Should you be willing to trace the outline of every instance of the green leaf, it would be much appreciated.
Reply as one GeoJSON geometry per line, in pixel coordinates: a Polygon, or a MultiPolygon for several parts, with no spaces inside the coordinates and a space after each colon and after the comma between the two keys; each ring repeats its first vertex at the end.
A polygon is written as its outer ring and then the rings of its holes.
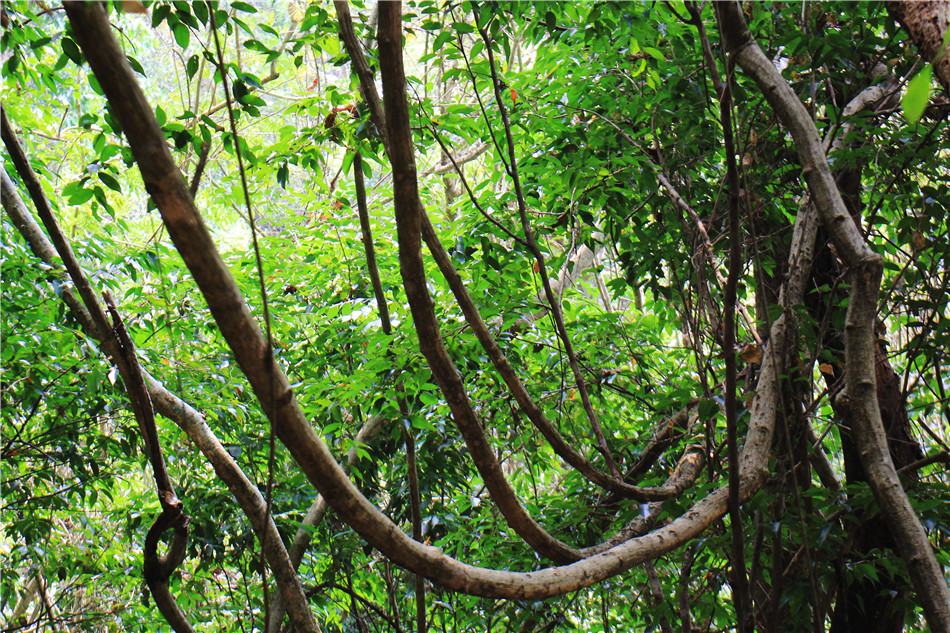
{"type": "Polygon", "coordinates": [[[235,80],[232,86],[232,90],[234,95],[235,100],[239,102],[243,102],[244,97],[248,95],[249,91],[245,83],[241,80],[235,80]]]}
{"type": "Polygon", "coordinates": [[[127,56],[128,63],[135,72],[143,76],[146,76],[144,69],[140,63],[133,57],[127,56]]]}
{"type": "Polygon", "coordinates": [[[928,64],[908,83],[908,87],[902,100],[902,105],[905,118],[911,123],[916,123],[922,116],[930,99],[931,89],[932,66],[928,64]]]}
{"type": "Polygon", "coordinates": [[[47,46],[53,39],[49,37],[41,37],[37,39],[30,42],[30,48],[34,50],[47,46]]]}
{"type": "Polygon", "coordinates": [[[256,13],[258,10],[251,5],[247,3],[243,2],[232,2],[231,7],[235,9],[241,11],[248,13],[256,13]]]}
{"type": "Polygon", "coordinates": [[[471,25],[464,22],[454,22],[452,26],[455,31],[462,34],[475,32],[475,28],[471,25]]]}
{"type": "Polygon", "coordinates": [[[110,174],[104,171],[100,171],[97,175],[102,182],[109,188],[117,192],[121,193],[122,190],[120,185],[116,178],[110,174]]]}
{"type": "Polygon", "coordinates": [[[342,169],[341,167],[343,173],[347,173],[354,159],[355,155],[352,151],[348,151],[345,155],[342,164],[342,169]]]}
{"type": "Polygon", "coordinates": [[[432,51],[437,51],[441,49],[445,44],[453,39],[454,35],[451,31],[446,31],[437,36],[432,46],[432,51]]]}
{"type": "Polygon", "coordinates": [[[89,85],[96,94],[103,96],[104,94],[100,85],[97,79],[94,74],[90,73],[88,76],[89,85]]]}
{"type": "Polygon", "coordinates": [[[255,39],[248,39],[242,44],[248,49],[263,53],[267,53],[271,50],[259,41],[255,39]]]}
{"type": "Polygon", "coordinates": [[[720,408],[713,398],[705,398],[699,400],[698,407],[698,415],[701,420],[707,420],[716,417],[720,412],[720,408]]]}
{"type": "Polygon", "coordinates": [[[203,2],[193,2],[192,9],[196,18],[203,24],[208,24],[208,12],[207,5],[203,2]]]}
{"type": "MultiPolygon", "coordinates": [[[[178,16],[181,21],[195,29],[199,28],[198,22],[188,9],[190,8],[188,2],[181,2],[180,4],[184,5],[184,8],[180,7],[178,2],[176,2],[176,7],[178,7],[178,16]]],[[[200,6],[204,4],[201,2],[196,2],[194,6],[200,6]]]]}
{"type": "Polygon", "coordinates": [[[197,72],[199,67],[199,59],[197,55],[192,55],[189,59],[187,63],[186,70],[189,78],[193,78],[197,72]]]}
{"type": "Polygon", "coordinates": [[[190,31],[186,25],[179,23],[173,29],[175,40],[182,49],[186,49],[190,41],[190,31]]]}
{"type": "Polygon", "coordinates": [[[68,203],[73,206],[78,206],[86,203],[92,198],[95,192],[91,189],[84,189],[79,190],[77,193],[67,199],[68,203]]]}
{"type": "Polygon", "coordinates": [[[68,37],[63,37],[61,44],[63,52],[69,59],[78,65],[82,65],[84,62],[83,56],[78,46],[75,41],[68,37]]]}
{"type": "Polygon", "coordinates": [[[151,23],[152,29],[156,27],[170,14],[171,6],[166,4],[159,4],[153,8],[151,19],[151,23]]]}

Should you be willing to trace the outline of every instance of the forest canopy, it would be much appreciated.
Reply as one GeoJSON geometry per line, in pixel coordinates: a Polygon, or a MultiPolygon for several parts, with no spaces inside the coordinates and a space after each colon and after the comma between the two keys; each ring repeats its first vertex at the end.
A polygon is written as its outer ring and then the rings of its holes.
{"type": "Polygon", "coordinates": [[[950,2],[307,2],[299,0],[125,2],[4,2],[2,17],[2,376],[0,624],[4,631],[593,631],[950,632],[950,356],[950,169],[950,2]]]}

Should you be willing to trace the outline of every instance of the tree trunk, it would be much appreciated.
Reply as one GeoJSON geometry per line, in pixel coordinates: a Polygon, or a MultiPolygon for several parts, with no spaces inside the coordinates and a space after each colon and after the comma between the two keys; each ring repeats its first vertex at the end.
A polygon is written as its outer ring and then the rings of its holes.
{"type": "MultiPolygon", "coordinates": [[[[881,573],[877,578],[847,578],[842,571],[867,558],[872,550],[892,551],[898,556],[893,539],[880,513],[867,518],[853,535],[852,545],[839,562],[839,588],[831,622],[831,633],[858,631],[870,633],[898,633],[903,630],[903,624],[911,589],[907,577],[881,573]]],[[[814,291],[805,302],[816,324],[824,324],[825,330],[821,346],[835,358],[822,373],[835,407],[835,397],[844,373],[844,352],[843,329],[836,317],[836,308],[844,301],[846,294],[839,282],[844,271],[828,242],[827,233],[821,228],[818,237],[818,249],[812,280],[814,291]]],[[[887,359],[886,350],[877,343],[875,370],[878,404],[894,465],[898,469],[922,457],[923,453],[911,434],[905,398],[901,391],[899,378],[887,359]]],[[[864,483],[868,481],[849,428],[839,424],[846,480],[848,484],[864,483]]],[[[836,174],[842,197],[856,225],[860,226],[860,167],[836,174]]]]}

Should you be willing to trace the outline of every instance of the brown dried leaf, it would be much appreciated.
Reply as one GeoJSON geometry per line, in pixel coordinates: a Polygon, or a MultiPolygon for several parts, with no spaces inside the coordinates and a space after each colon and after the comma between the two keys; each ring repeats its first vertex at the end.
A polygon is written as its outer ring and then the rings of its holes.
{"type": "Polygon", "coordinates": [[[137,0],[123,0],[121,3],[121,8],[124,13],[135,14],[147,14],[148,12],[143,3],[137,0]]]}
{"type": "Polygon", "coordinates": [[[762,358],[762,352],[758,345],[753,342],[745,345],[740,352],[739,355],[742,360],[748,363],[752,363],[756,364],[760,362],[762,358]]]}

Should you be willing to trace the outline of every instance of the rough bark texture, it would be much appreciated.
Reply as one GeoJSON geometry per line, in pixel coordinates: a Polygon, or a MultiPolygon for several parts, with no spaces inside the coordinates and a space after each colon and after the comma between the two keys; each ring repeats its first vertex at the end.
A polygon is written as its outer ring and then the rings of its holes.
{"type": "Polygon", "coordinates": [[[923,0],[903,1],[889,0],[886,4],[889,14],[906,29],[914,43],[918,48],[923,59],[932,63],[934,68],[934,73],[945,90],[950,94],[950,51],[942,47],[950,22],[950,3],[946,0],[923,0]]]}
{"type": "MultiPolygon", "coordinates": [[[[898,606],[907,603],[909,588],[907,579],[882,575],[877,579],[841,579],[831,623],[831,632],[836,633],[858,630],[874,633],[896,633],[903,629],[905,608],[898,606]]],[[[828,242],[828,232],[823,229],[818,232],[816,262],[810,282],[811,291],[804,301],[814,322],[827,324],[821,345],[825,351],[837,360],[822,357],[832,370],[822,373],[835,406],[835,389],[844,375],[844,346],[843,333],[835,324],[834,314],[848,297],[838,282],[846,274],[828,242]]],[[[885,351],[877,344],[875,359],[875,373],[878,404],[892,459],[898,469],[909,464],[923,455],[912,437],[906,411],[906,403],[900,390],[899,378],[887,360],[885,351]]],[[[872,549],[895,550],[894,542],[881,516],[867,517],[863,524],[854,534],[850,552],[842,552],[841,567],[847,566],[847,561],[864,559],[872,549]]],[[[856,226],[861,225],[861,164],[835,173],[843,200],[856,226]]],[[[868,483],[850,428],[843,425],[839,427],[846,478],[849,483],[868,483]]],[[[855,114],[859,106],[869,107],[881,100],[891,99],[885,85],[879,85],[862,92],[861,104],[852,103],[843,111],[846,116],[855,114]]],[[[840,140],[850,133],[844,129],[833,145],[833,149],[841,149],[840,140]]]]}

